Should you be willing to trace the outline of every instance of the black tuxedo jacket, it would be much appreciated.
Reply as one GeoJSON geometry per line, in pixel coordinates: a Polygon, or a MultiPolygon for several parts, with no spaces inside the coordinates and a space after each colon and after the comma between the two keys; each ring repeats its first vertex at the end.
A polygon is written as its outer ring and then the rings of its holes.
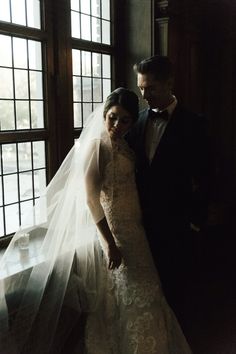
{"type": "Polygon", "coordinates": [[[151,164],[146,156],[145,141],[145,131],[147,123],[149,110],[146,109],[140,112],[139,119],[127,136],[127,141],[136,154],[137,182],[142,210],[146,229],[151,234],[158,234],[158,237],[175,237],[175,232],[189,226],[191,222],[198,224],[202,224],[206,218],[207,210],[208,170],[208,162],[206,124],[205,119],[201,116],[192,113],[177,105],[168,123],[157,149],[151,164]]]}

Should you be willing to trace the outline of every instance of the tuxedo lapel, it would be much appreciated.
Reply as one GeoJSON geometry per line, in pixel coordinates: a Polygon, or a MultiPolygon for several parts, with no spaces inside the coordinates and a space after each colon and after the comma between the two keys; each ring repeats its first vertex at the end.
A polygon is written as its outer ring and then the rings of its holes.
{"type": "Polygon", "coordinates": [[[162,136],[159,144],[155,152],[151,165],[157,160],[158,160],[159,156],[165,154],[172,147],[174,142],[178,139],[177,132],[179,128],[178,126],[179,122],[179,110],[177,106],[176,108],[172,114],[164,132],[162,136]]]}

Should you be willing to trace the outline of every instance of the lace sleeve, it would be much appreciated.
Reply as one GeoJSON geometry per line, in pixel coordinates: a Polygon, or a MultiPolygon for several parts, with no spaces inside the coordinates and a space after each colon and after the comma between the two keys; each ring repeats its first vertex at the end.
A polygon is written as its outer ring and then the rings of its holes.
{"type": "Polygon", "coordinates": [[[94,221],[97,224],[100,220],[104,218],[104,212],[102,206],[100,202],[100,196],[102,185],[102,179],[100,158],[101,142],[99,139],[95,139],[90,145],[86,154],[84,170],[86,196],[86,200],[94,221]]]}

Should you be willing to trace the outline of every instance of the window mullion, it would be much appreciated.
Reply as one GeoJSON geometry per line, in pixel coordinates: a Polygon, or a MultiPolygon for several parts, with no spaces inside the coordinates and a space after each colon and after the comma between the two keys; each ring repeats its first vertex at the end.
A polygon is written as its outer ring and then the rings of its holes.
{"type": "Polygon", "coordinates": [[[56,79],[56,105],[55,109],[56,121],[56,126],[53,128],[56,129],[57,150],[58,156],[58,163],[61,163],[73,144],[73,119],[72,96],[72,70],[71,66],[72,58],[71,47],[70,14],[70,1],[64,0],[56,1],[54,3],[54,17],[53,26],[54,45],[55,51],[54,56],[54,60],[56,79]]]}

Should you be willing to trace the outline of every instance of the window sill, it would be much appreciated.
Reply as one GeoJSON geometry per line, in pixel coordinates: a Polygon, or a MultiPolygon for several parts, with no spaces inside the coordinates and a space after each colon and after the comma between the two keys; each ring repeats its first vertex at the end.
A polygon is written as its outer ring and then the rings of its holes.
{"type": "MultiPolygon", "coordinates": [[[[43,261],[43,257],[40,254],[39,250],[42,244],[42,240],[46,232],[42,232],[42,228],[34,230],[30,234],[29,247],[26,249],[20,249],[18,245],[17,239],[13,247],[12,253],[10,258],[8,258],[7,263],[3,269],[1,266],[0,273],[0,280],[6,280],[6,279],[31,268],[35,265],[40,263],[43,261]]],[[[2,248],[0,251],[0,264],[5,252],[6,248],[2,248]]]]}

